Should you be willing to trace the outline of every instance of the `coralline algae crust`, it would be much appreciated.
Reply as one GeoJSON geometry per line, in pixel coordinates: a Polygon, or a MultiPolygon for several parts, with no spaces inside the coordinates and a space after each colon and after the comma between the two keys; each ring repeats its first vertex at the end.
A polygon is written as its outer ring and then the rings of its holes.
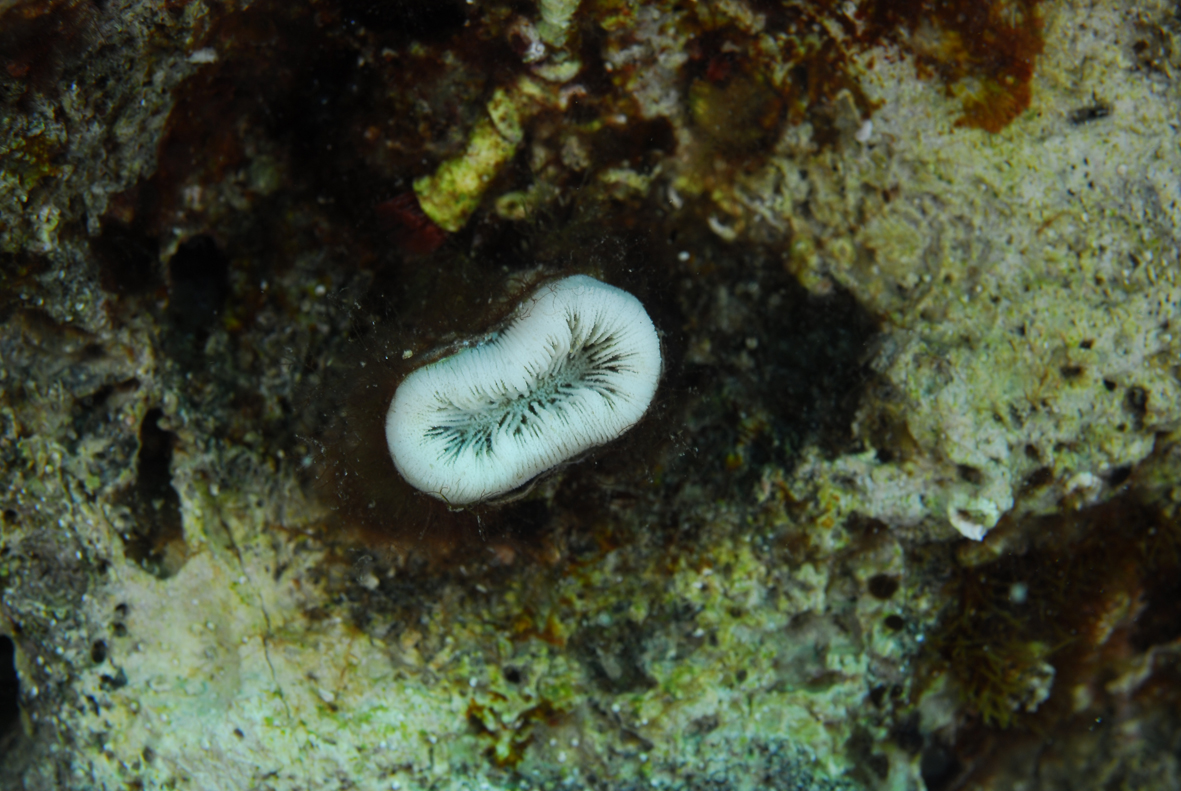
{"type": "Polygon", "coordinates": [[[950,128],[950,120],[932,120],[932,97],[920,81],[904,79],[905,64],[877,63],[866,79],[872,97],[883,104],[873,117],[876,144],[859,154],[838,159],[826,154],[810,160],[806,191],[761,193],[751,209],[771,206],[788,217],[810,254],[794,258],[790,266],[815,290],[834,280],[888,320],[873,367],[881,374],[878,396],[863,404],[859,427],[872,445],[875,425],[892,422],[916,443],[908,458],[880,465],[851,459],[802,468],[798,482],[852,465],[866,469],[849,508],[899,526],[932,518],[979,540],[1005,513],[1051,513],[1064,499],[1079,507],[1106,497],[1115,489],[1104,483],[1149,456],[1157,433],[1175,428],[1181,418],[1181,388],[1163,363],[1181,352],[1177,334],[1167,329],[1180,318],[1176,228],[1181,227],[1181,201],[1176,184],[1160,177],[1181,170],[1181,156],[1145,130],[1159,130],[1175,114],[1172,89],[1150,71],[1129,69],[1124,53],[1093,31],[1131,31],[1135,24],[1116,9],[1079,10],[1046,5],[1047,47],[1037,73],[1033,108],[998,136],[950,128]],[[1112,96],[1110,114],[1082,124],[1071,121],[1071,103],[1089,103],[1112,96]],[[1069,54],[1082,49],[1099,60],[1087,69],[1089,94],[1077,96],[1079,61],[1069,54]],[[1079,475],[1090,475],[1094,485],[1078,486],[1079,475]],[[807,200],[809,221],[796,208],[807,200]]]}
{"type": "MultiPolygon", "coordinates": [[[[99,707],[63,711],[73,733],[102,735],[104,749],[74,768],[95,782],[114,781],[131,764],[146,787],[165,787],[181,779],[197,788],[220,783],[243,788],[264,779],[275,788],[329,788],[331,776],[345,776],[354,784],[396,782],[403,788],[519,787],[520,782],[474,769],[487,755],[511,766],[526,783],[579,783],[580,773],[597,773],[609,754],[616,787],[670,783],[687,774],[726,781],[734,759],[776,774],[783,787],[857,788],[843,777],[851,768],[844,753],[871,661],[894,665],[909,637],[884,632],[868,652],[855,633],[823,611],[833,574],[822,566],[805,565],[788,574],[767,564],[763,548],[727,537],[727,513],[714,513],[710,551],[679,559],[669,585],[657,593],[640,574],[621,585],[614,554],[600,556],[582,575],[563,578],[553,593],[558,636],[592,622],[600,635],[569,653],[535,640],[506,639],[496,626],[517,619],[524,588],[472,609],[452,599],[419,627],[392,632],[384,640],[333,618],[309,621],[305,611],[323,596],[312,582],[323,556],[306,550],[276,558],[266,537],[251,527],[279,514],[231,491],[210,492],[204,470],[215,458],[184,458],[177,475],[191,557],[175,575],[163,581],[122,562],[117,580],[88,602],[86,617],[100,622],[115,614],[121,629],[110,641],[110,658],[84,670],[74,685],[99,707]],[[693,622],[670,630],[656,623],[642,660],[609,637],[640,628],[651,616],[642,609],[608,620],[615,601],[694,609],[693,622]],[[602,682],[587,688],[586,665],[571,658],[583,653],[602,682]],[[620,743],[618,725],[635,735],[620,743]],[[589,596],[607,590],[607,601],[589,596]],[[273,563],[285,566],[276,580],[273,563]]],[[[870,597],[852,615],[870,633],[888,606],[870,597]]],[[[317,511],[289,502],[286,525],[298,530],[297,511],[315,519],[317,511]]],[[[896,568],[885,554],[876,565],[881,572],[896,568]]],[[[251,474],[247,458],[235,462],[241,474],[251,474]]]]}

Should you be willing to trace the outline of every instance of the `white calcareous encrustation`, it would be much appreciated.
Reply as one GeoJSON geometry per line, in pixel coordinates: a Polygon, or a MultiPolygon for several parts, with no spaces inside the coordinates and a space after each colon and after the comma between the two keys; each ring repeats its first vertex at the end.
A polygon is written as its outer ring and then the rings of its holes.
{"type": "Polygon", "coordinates": [[[468,505],[506,494],[587,450],[617,438],[640,420],[654,397],[663,364],[657,330],[639,300],[627,292],[581,274],[545,284],[522,302],[504,328],[484,341],[418,369],[407,376],[398,387],[387,414],[386,436],[397,469],[409,484],[454,506],[468,505]]]}

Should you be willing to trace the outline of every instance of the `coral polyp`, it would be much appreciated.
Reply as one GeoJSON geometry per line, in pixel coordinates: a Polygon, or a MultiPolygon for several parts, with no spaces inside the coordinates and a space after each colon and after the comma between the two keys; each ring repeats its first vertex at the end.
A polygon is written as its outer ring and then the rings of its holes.
{"type": "Polygon", "coordinates": [[[410,484],[454,505],[466,505],[508,493],[557,465],[621,435],[642,417],[654,396],[662,365],[657,331],[636,297],[586,276],[573,276],[543,286],[520,305],[507,327],[486,340],[415,371],[402,382],[389,408],[385,432],[396,467],[410,484]]]}

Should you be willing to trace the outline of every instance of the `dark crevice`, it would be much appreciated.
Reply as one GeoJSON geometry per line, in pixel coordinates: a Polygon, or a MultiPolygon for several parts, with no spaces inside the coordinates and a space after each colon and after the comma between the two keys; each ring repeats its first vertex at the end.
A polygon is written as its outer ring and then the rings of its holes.
{"type": "Polygon", "coordinates": [[[98,237],[91,238],[89,245],[99,264],[99,274],[104,290],[122,296],[131,296],[149,292],[162,285],[158,264],[158,243],[156,239],[139,232],[133,227],[117,221],[106,221],[98,237]]]}
{"type": "Polygon", "coordinates": [[[0,759],[9,751],[19,731],[20,714],[19,701],[20,684],[15,664],[15,644],[11,638],[0,634],[0,759]]]}
{"type": "Polygon", "coordinates": [[[183,243],[168,262],[169,285],[168,330],[164,340],[165,349],[183,368],[190,369],[198,366],[203,355],[204,345],[214,328],[230,293],[229,274],[229,259],[209,236],[197,236],[183,243]]]}
{"type": "Polygon", "coordinates": [[[644,669],[643,657],[645,636],[638,626],[628,621],[611,627],[589,627],[577,633],[571,641],[573,652],[585,665],[595,686],[604,691],[616,694],[652,688],[656,683],[644,669]]]}
{"type": "Polygon", "coordinates": [[[433,0],[429,2],[414,2],[410,0],[343,0],[339,5],[341,14],[347,22],[372,30],[390,34],[397,40],[438,41],[446,38],[462,30],[467,22],[467,12],[465,4],[459,0],[433,0]]]}
{"type": "MultiPolygon", "coordinates": [[[[756,252],[745,265],[743,278],[724,291],[695,287],[682,293],[682,315],[697,316],[695,323],[720,329],[698,334],[697,343],[709,342],[708,358],[679,365],[670,354],[662,389],[689,394],[691,412],[680,422],[693,427],[694,457],[686,454],[671,462],[670,471],[683,462],[698,468],[688,476],[749,490],[768,465],[791,470],[805,447],[818,446],[829,457],[862,450],[852,430],[853,419],[873,376],[869,366],[878,330],[876,323],[850,293],[837,289],[825,296],[811,295],[778,266],[761,266],[756,252]]],[[[710,258],[709,241],[687,239],[683,246],[703,245],[702,258],[710,258]]]]}
{"type": "Polygon", "coordinates": [[[849,450],[850,426],[869,374],[866,362],[877,328],[872,319],[850,294],[837,290],[829,296],[818,298],[804,293],[793,282],[790,288],[784,288],[784,305],[770,314],[773,318],[765,333],[766,353],[755,358],[763,362],[768,405],[784,430],[785,437],[796,437],[795,448],[814,441],[834,455],[849,450]]]}
{"type": "Polygon", "coordinates": [[[506,531],[516,539],[530,543],[539,542],[549,525],[551,516],[549,506],[543,500],[527,500],[505,506],[502,512],[504,519],[502,523],[506,531]]]}
{"type": "Polygon", "coordinates": [[[162,579],[170,578],[183,564],[186,556],[179,497],[171,484],[171,463],[175,438],[173,434],[160,428],[158,422],[162,416],[160,409],[152,409],[145,415],[140,431],[140,448],[137,455],[137,476],[134,486],[119,499],[130,510],[131,524],[122,535],[127,556],[150,573],[162,579]]]}
{"type": "Polygon", "coordinates": [[[963,767],[954,752],[945,745],[937,741],[932,741],[923,752],[920,763],[920,771],[925,785],[928,791],[943,791],[954,787],[955,782],[962,775],[963,767]]]}
{"type": "Polygon", "coordinates": [[[895,577],[884,574],[877,574],[868,580],[867,587],[870,593],[876,598],[882,600],[890,599],[898,589],[900,585],[899,580],[895,577]]]}

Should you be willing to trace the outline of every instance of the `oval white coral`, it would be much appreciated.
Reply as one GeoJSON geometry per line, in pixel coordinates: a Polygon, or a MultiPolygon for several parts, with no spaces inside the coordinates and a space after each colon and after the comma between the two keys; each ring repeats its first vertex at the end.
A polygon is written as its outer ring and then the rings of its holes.
{"type": "Polygon", "coordinates": [[[586,276],[574,276],[544,285],[522,302],[505,328],[485,341],[414,371],[400,383],[387,414],[386,434],[394,464],[408,483],[453,505],[467,505],[510,492],[557,465],[623,434],[642,417],[654,396],[661,370],[660,344],[655,327],[639,301],[629,293],[586,276]]]}

